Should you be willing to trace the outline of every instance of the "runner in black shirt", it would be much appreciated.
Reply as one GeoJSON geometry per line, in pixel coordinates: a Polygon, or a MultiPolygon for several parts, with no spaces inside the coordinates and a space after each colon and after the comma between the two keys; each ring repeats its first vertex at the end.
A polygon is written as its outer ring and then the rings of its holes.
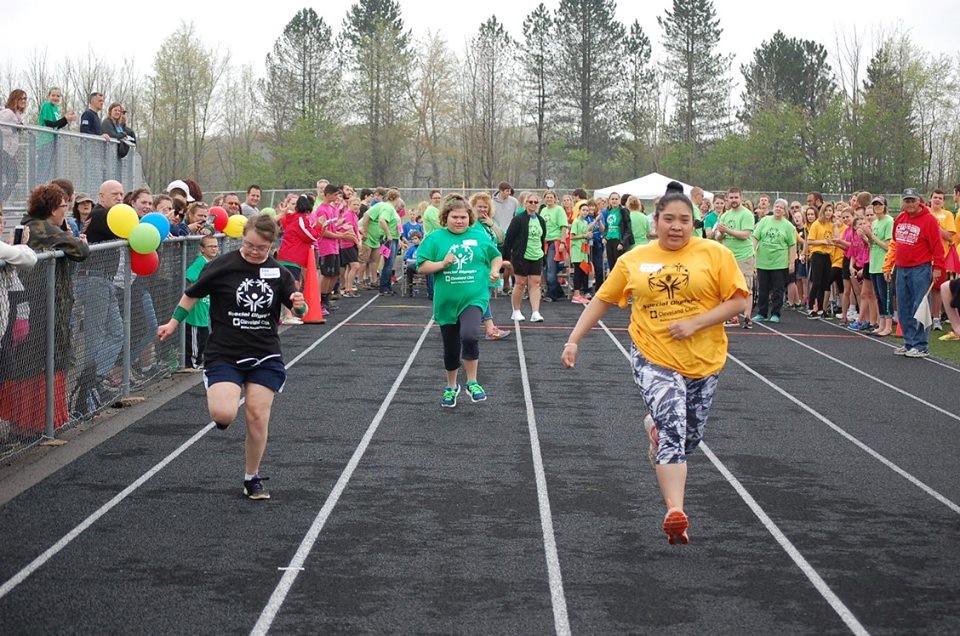
{"type": "Polygon", "coordinates": [[[204,355],[204,376],[210,414],[219,429],[225,429],[236,419],[242,388],[246,391],[245,413],[246,421],[244,494],[251,499],[268,499],[269,495],[257,471],[267,443],[269,417],[275,393],[282,390],[286,375],[277,331],[282,303],[300,317],[308,311],[303,295],[297,291],[292,275],[269,255],[279,232],[276,222],[270,216],[260,215],[250,219],[245,227],[240,250],[222,256],[204,268],[200,277],[183,295],[170,321],[157,330],[161,341],[171,336],[200,298],[210,295],[210,335],[204,355]]]}

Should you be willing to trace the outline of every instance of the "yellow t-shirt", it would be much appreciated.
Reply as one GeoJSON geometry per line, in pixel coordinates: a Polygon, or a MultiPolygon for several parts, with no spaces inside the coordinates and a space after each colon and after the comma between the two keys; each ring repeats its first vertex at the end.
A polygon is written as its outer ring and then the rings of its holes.
{"type": "Polygon", "coordinates": [[[693,237],[685,247],[676,251],[663,250],[656,241],[636,248],[622,255],[596,295],[603,301],[625,307],[629,296],[633,297],[629,333],[637,349],[652,363],[671,369],[686,377],[697,379],[716,373],[724,366],[727,349],[727,338],[722,324],[713,325],[697,332],[689,339],[675,340],[668,332],[668,324],[703,313],[738,295],[746,297],[750,291],[731,251],[714,241],[693,237]]]}
{"type": "MultiPolygon", "coordinates": [[[[807,240],[809,241],[831,239],[834,237],[833,226],[832,222],[822,223],[818,220],[811,224],[808,231],[807,240]]],[[[832,256],[833,247],[829,245],[820,244],[818,245],[810,245],[809,250],[809,254],[818,253],[824,253],[832,256]]]]}
{"type": "MultiPolygon", "coordinates": [[[[953,213],[943,207],[938,213],[934,213],[935,218],[937,218],[940,229],[953,233],[954,233],[954,241],[956,238],[956,224],[953,213]]],[[[952,240],[943,240],[944,250],[944,254],[948,253],[952,240]]]]}
{"type": "MultiPolygon", "coordinates": [[[[843,268],[844,251],[840,246],[833,246],[831,250],[831,266],[834,268],[843,268]]],[[[841,223],[837,234],[842,237],[849,226],[845,224],[841,223]]]]}

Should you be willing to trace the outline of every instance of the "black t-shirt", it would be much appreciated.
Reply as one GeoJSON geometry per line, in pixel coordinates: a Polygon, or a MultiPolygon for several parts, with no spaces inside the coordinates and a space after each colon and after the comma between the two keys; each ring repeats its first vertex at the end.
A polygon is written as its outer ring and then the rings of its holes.
{"type": "Polygon", "coordinates": [[[221,361],[242,366],[253,366],[267,358],[280,358],[281,350],[278,328],[282,304],[292,309],[290,297],[296,290],[295,282],[290,272],[270,256],[263,264],[253,264],[246,261],[237,250],[219,257],[205,266],[199,278],[185,293],[193,299],[210,295],[210,335],[206,345],[204,360],[205,364],[221,361]]]}

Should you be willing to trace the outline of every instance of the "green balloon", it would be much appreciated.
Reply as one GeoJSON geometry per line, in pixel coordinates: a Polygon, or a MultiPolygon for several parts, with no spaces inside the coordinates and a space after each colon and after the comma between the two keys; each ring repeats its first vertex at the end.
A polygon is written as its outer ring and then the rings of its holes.
{"type": "Polygon", "coordinates": [[[272,217],[276,217],[276,213],[275,209],[271,207],[268,207],[261,210],[261,214],[267,215],[272,217]]]}
{"type": "Polygon", "coordinates": [[[128,239],[130,248],[134,251],[143,254],[148,254],[156,250],[159,246],[161,242],[161,237],[159,231],[154,225],[147,223],[140,223],[131,231],[128,239]]]}

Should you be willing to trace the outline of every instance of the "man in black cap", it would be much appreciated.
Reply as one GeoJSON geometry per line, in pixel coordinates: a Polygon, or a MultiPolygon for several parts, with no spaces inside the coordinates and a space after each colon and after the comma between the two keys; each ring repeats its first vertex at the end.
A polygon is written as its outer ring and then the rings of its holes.
{"type": "MultiPolygon", "coordinates": [[[[899,319],[905,343],[894,351],[895,355],[917,358],[929,357],[928,340],[928,330],[930,326],[919,321],[914,317],[922,302],[928,302],[927,295],[934,281],[939,279],[944,269],[945,256],[938,221],[921,201],[918,192],[912,188],[906,188],[901,195],[903,212],[894,220],[893,241],[895,246],[896,292],[899,319]]],[[[890,274],[884,275],[889,280],[890,274]]]]}

